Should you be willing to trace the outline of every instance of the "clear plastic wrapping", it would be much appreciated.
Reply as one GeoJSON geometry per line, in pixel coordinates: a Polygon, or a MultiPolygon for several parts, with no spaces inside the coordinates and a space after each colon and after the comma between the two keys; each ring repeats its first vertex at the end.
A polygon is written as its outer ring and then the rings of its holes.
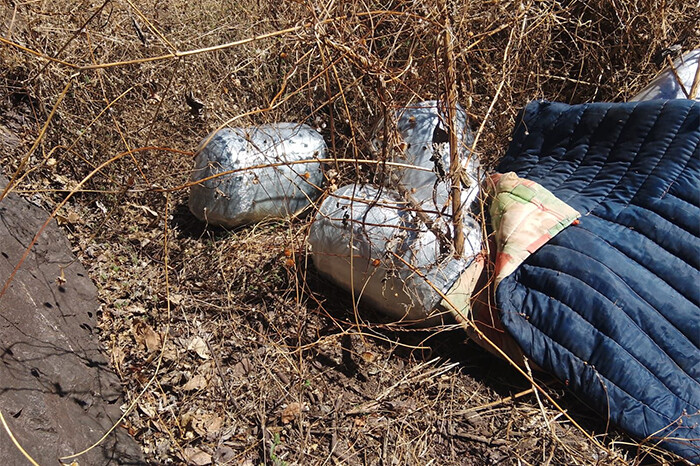
{"type": "MultiPolygon", "coordinates": [[[[388,186],[403,188],[410,192],[415,199],[428,210],[441,210],[446,204],[449,197],[451,182],[448,175],[450,164],[449,129],[447,110],[442,102],[433,100],[421,102],[395,110],[396,132],[391,131],[391,125],[387,125],[383,119],[376,124],[373,133],[373,147],[376,154],[381,157],[385,144],[387,154],[392,161],[420,167],[426,170],[411,168],[395,167],[391,169],[394,176],[388,180],[388,186]]],[[[458,154],[466,175],[463,179],[462,204],[468,209],[477,198],[481,177],[478,158],[470,152],[470,148],[474,138],[468,126],[467,113],[458,103],[455,110],[454,130],[457,134],[458,154]]]]}

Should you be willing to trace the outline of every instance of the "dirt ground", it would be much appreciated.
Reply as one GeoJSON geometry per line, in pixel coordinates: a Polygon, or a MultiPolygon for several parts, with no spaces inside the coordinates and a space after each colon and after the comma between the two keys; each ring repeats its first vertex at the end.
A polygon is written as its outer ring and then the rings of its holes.
{"type": "MultiPolygon", "coordinates": [[[[0,153],[0,166],[16,192],[54,213],[101,293],[101,339],[125,390],[123,428],[141,443],[150,464],[315,465],[528,465],[670,464],[675,458],[616,430],[546,375],[532,374],[574,421],[533,390],[530,381],[468,340],[458,326],[419,331],[387,323],[315,273],[305,242],[311,215],[229,231],[205,226],[188,212],[186,186],[196,145],[214,128],[280,121],[305,122],[323,133],[331,157],[366,159],[373,122],[405,103],[444,97],[454,70],[459,102],[467,109],[477,141],[474,151],[488,168],[504,154],[518,109],[537,97],[572,103],[627,100],[656,74],[677,48],[688,50],[700,45],[700,14],[692,1],[518,1],[404,2],[211,1],[107,0],[100,2],[4,2],[0,4],[0,128],[20,139],[19,149],[0,153]],[[454,40],[454,58],[447,58],[443,38],[448,23],[454,40]]],[[[358,164],[328,164],[329,184],[372,180],[378,173],[358,164]]]]}

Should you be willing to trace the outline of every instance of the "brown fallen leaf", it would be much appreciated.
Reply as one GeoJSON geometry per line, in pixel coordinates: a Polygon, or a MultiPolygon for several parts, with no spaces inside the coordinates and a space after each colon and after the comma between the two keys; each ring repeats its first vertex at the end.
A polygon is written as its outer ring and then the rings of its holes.
{"type": "Polygon", "coordinates": [[[123,366],[126,355],[125,351],[119,346],[114,346],[111,355],[113,364],[117,371],[120,372],[123,370],[123,366]]]}
{"type": "Polygon", "coordinates": [[[143,322],[137,322],[132,328],[132,333],[136,343],[143,346],[149,353],[157,351],[161,348],[161,338],[159,334],[155,332],[151,326],[143,322]]]}
{"type": "Polygon", "coordinates": [[[192,429],[201,436],[213,435],[220,431],[223,425],[224,418],[212,413],[206,413],[196,412],[191,421],[192,429]]]}
{"type": "Polygon", "coordinates": [[[166,387],[174,387],[180,385],[181,381],[185,377],[185,373],[183,371],[175,370],[170,372],[166,372],[159,380],[160,385],[166,387]]]}
{"type": "Polygon", "coordinates": [[[72,225],[80,224],[84,223],[82,217],[76,211],[70,210],[64,214],[57,214],[56,217],[57,222],[61,225],[71,224],[72,225]]]}
{"type": "Polygon", "coordinates": [[[183,295],[175,293],[171,293],[168,297],[171,304],[176,305],[176,306],[182,304],[182,303],[184,299],[183,295]]]}
{"type": "Polygon", "coordinates": [[[126,307],[125,312],[129,312],[127,313],[142,315],[147,313],[147,310],[142,306],[138,304],[131,304],[126,307]]]}
{"type": "Polygon", "coordinates": [[[206,343],[201,337],[197,336],[192,339],[187,347],[188,351],[195,351],[199,357],[206,360],[211,357],[206,343]]]}
{"type": "Polygon", "coordinates": [[[188,464],[198,466],[204,466],[212,464],[212,456],[204,451],[197,448],[191,447],[187,447],[184,452],[185,460],[188,464]]]}
{"type": "Polygon", "coordinates": [[[367,351],[361,352],[361,356],[364,361],[368,363],[371,363],[377,360],[378,356],[377,354],[367,351]]]}
{"type": "Polygon", "coordinates": [[[198,375],[193,376],[190,380],[180,387],[183,391],[189,391],[200,390],[206,388],[208,384],[208,381],[206,377],[200,374],[196,374],[198,375]]]}
{"type": "Polygon", "coordinates": [[[178,349],[172,341],[168,341],[168,342],[165,346],[163,353],[163,356],[166,361],[174,361],[179,359],[179,354],[178,349]]]}
{"type": "Polygon", "coordinates": [[[138,407],[148,418],[152,419],[156,418],[158,413],[157,412],[156,408],[150,403],[148,401],[144,400],[143,402],[139,403],[138,407]]]}
{"type": "Polygon", "coordinates": [[[282,411],[281,418],[283,424],[287,424],[298,417],[301,413],[302,409],[302,405],[297,402],[293,402],[288,404],[286,408],[282,411]]]}

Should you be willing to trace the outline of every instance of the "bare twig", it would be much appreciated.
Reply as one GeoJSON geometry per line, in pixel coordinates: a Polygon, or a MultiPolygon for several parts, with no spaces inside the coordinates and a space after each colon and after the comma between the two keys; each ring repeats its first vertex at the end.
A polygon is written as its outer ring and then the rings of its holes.
{"type": "Polygon", "coordinates": [[[455,66],[453,38],[450,19],[447,4],[447,0],[443,0],[441,7],[444,12],[445,29],[444,34],[445,64],[446,62],[445,85],[447,100],[448,131],[449,141],[451,188],[452,219],[455,256],[460,258],[464,252],[464,230],[462,222],[463,212],[461,198],[462,173],[463,169],[459,154],[458,139],[455,128],[457,97],[457,79],[455,66]]]}

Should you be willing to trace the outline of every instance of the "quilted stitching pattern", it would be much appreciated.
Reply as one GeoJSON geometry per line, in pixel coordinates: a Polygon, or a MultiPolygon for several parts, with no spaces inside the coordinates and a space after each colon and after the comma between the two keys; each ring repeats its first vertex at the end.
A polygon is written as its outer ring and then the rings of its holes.
{"type": "Polygon", "coordinates": [[[542,185],[582,214],[581,223],[567,228],[525,261],[516,272],[502,281],[495,294],[503,323],[524,350],[540,366],[553,373],[593,407],[639,439],[648,439],[653,444],[664,438],[663,446],[695,462],[700,460],[700,104],[689,100],[658,101],[631,103],[570,105],[538,101],[523,109],[508,152],[497,169],[501,172],[512,171],[542,185]]]}

